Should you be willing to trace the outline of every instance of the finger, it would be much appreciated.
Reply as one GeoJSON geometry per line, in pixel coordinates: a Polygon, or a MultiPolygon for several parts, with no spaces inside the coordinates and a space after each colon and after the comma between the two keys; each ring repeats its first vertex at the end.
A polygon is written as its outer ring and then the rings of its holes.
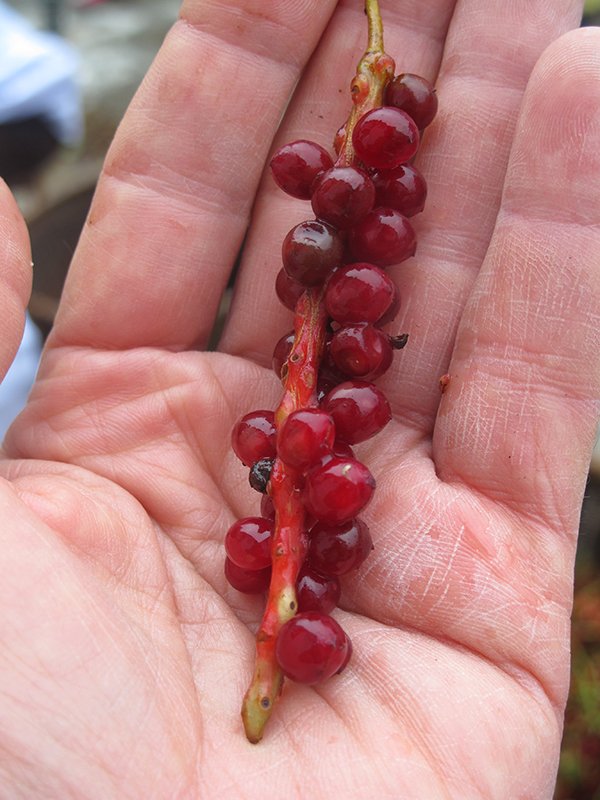
{"type": "Polygon", "coordinates": [[[82,344],[112,348],[152,345],[176,349],[207,340],[219,301],[243,237],[264,159],[287,99],[334,6],[334,0],[288,0],[284,2],[188,0],[128,111],[111,148],[66,284],[52,343],[82,344]]]}
{"type": "Polygon", "coordinates": [[[396,374],[382,384],[395,402],[396,415],[428,433],[432,430],[439,401],[439,379],[447,370],[463,308],[486,252],[492,234],[521,101],[530,73],[544,48],[562,34],[580,23],[582,4],[579,0],[560,0],[550,6],[543,0],[508,5],[502,0],[460,0],[453,17],[437,82],[441,109],[422,154],[420,166],[428,180],[429,190],[426,210],[415,222],[419,243],[416,257],[392,271],[405,303],[398,330],[410,332],[410,344],[399,361],[396,374]]]}
{"type": "MultiPolygon", "coordinates": [[[[522,92],[538,56],[547,44],[578,22],[582,3],[560,0],[549,13],[545,2],[512,4],[510,15],[501,0],[462,0],[456,5],[447,36],[437,84],[440,103],[439,116],[425,135],[419,164],[428,180],[429,194],[426,211],[414,220],[418,241],[417,257],[389,270],[399,286],[404,306],[394,325],[394,332],[409,332],[410,343],[380,384],[392,401],[397,416],[426,431],[431,429],[439,401],[438,378],[447,368],[460,314],[486,250],[493,227],[522,92]]],[[[255,313],[257,308],[264,309],[275,275],[280,266],[279,255],[282,239],[291,225],[310,216],[310,212],[279,197],[268,197],[266,187],[256,210],[258,227],[245,261],[248,277],[241,287],[223,346],[236,354],[248,355],[266,365],[274,342],[289,326],[289,315],[278,308],[272,315],[255,313]]],[[[445,29],[441,27],[430,27],[429,62],[412,67],[403,60],[401,68],[416,71],[424,66],[428,76],[435,76],[445,29]]],[[[413,31],[391,23],[386,42],[387,51],[413,54],[413,31]]],[[[339,64],[338,54],[332,51],[327,60],[339,64]]]]}
{"type": "Polygon", "coordinates": [[[0,179],[0,380],[3,379],[15,356],[22,338],[25,319],[25,311],[31,291],[32,275],[31,253],[26,226],[18,208],[6,184],[0,179]]]}
{"type": "Polygon", "coordinates": [[[460,481],[559,530],[575,533],[595,426],[600,385],[600,210],[600,31],[585,28],[562,38],[545,52],[528,86],[505,184],[502,206],[487,257],[463,318],[450,369],[450,379],[435,426],[434,453],[439,474],[445,481],[460,481]]]}
{"type": "MultiPolygon", "coordinates": [[[[276,186],[267,169],[254,210],[251,232],[245,246],[242,266],[236,282],[232,307],[220,346],[225,351],[252,358],[262,365],[270,364],[273,347],[278,338],[293,326],[292,314],[278,302],[274,289],[275,276],[281,267],[281,244],[288,230],[302,220],[313,218],[310,203],[285,196],[276,186]]],[[[339,5],[318,50],[313,57],[289,108],[275,141],[274,149],[287,142],[301,138],[317,141],[332,152],[334,134],[350,112],[350,83],[367,40],[367,26],[361,3],[350,0],[339,5]]],[[[381,3],[386,51],[395,58],[397,72],[416,72],[434,80],[439,67],[445,37],[456,0],[438,0],[425,4],[412,0],[402,0],[394,4],[381,3]]]]}

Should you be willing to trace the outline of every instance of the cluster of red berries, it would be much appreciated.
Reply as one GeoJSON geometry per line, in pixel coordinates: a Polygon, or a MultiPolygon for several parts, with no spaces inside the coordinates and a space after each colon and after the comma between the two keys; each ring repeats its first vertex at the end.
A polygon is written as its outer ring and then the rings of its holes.
{"type": "MultiPolygon", "coordinates": [[[[341,128],[334,144],[341,153],[336,166],[326,149],[311,141],[299,140],[280,148],[270,163],[275,181],[287,194],[310,201],[316,218],[296,225],[286,236],[282,247],[283,267],[276,279],[276,292],[282,303],[292,311],[307,288],[322,287],[322,298],[329,320],[329,332],[318,374],[318,406],[296,409],[277,427],[273,411],[252,411],[237,422],[231,436],[235,454],[250,470],[250,485],[262,492],[261,515],[236,521],[227,532],[225,573],[230,584],[242,592],[259,593],[269,588],[272,544],[276,511],[267,489],[275,457],[302,476],[302,496],[306,514],[307,557],[297,578],[297,614],[284,624],[277,639],[276,656],[284,675],[299,682],[313,684],[343,670],[351,654],[350,640],[330,614],[340,600],[340,577],[359,567],[373,547],[369,529],[358,516],[372,497],[376,482],[366,466],[355,458],[352,446],[378,434],[391,418],[391,408],[383,393],[372,383],[390,367],[394,350],[405,346],[407,336],[390,336],[380,327],[394,318],[400,305],[396,286],[382,267],[403,261],[415,253],[415,234],[408,218],[423,210],[427,188],[422,174],[410,163],[417,151],[421,132],[432,120],[438,107],[435,92],[425,78],[403,73],[388,84],[383,106],[367,111],[354,126],[349,144],[341,128]]],[[[288,357],[294,343],[293,330],[277,343],[273,357],[273,370],[286,382],[288,357]]]]}

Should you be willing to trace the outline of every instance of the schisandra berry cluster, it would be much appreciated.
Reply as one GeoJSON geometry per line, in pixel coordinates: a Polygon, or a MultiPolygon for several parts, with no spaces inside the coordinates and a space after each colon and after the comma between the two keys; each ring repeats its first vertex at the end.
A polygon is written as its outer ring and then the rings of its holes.
{"type": "Polygon", "coordinates": [[[316,218],[297,224],[285,237],[282,249],[283,267],[276,278],[276,292],[283,305],[295,311],[295,329],[281,338],[274,349],[273,368],[284,384],[284,399],[277,411],[256,410],[239,419],[232,433],[233,450],[250,472],[250,484],[262,494],[260,516],[237,520],[225,534],[225,574],[231,586],[244,593],[261,593],[269,589],[265,617],[257,638],[257,666],[244,711],[247,735],[254,742],[260,738],[263,723],[247,721],[253,714],[269,710],[281,687],[281,674],[299,683],[314,684],[344,670],[352,652],[351,641],[331,614],[341,598],[340,578],[359,567],[373,548],[370,531],[359,515],[374,495],[375,481],[368,468],[356,458],[352,447],[380,432],[392,417],[389,402],[373,382],[391,366],[394,350],[405,346],[408,336],[389,336],[381,327],[395,318],[400,303],[397,288],[384,268],[413,256],[416,240],[409,218],[423,210],[427,189],[423,176],[411,162],[418,149],[421,131],[433,120],[437,109],[436,93],[426,80],[410,73],[393,76],[393,62],[381,50],[388,76],[380,79],[379,103],[371,103],[366,113],[352,115],[335,137],[336,163],[320,144],[300,139],[283,147],[272,157],[271,170],[276,183],[291,196],[310,201],[316,218]]]}

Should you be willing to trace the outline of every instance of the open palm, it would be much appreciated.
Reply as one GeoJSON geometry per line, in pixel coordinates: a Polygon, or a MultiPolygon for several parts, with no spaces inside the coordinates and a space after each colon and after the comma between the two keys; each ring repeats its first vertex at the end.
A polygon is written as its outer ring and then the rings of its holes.
{"type": "MultiPolygon", "coordinates": [[[[6,438],[0,485],[0,795],[12,798],[213,798],[302,797],[542,799],[552,797],[568,681],[568,638],[575,539],[598,394],[600,139],[600,35],[590,30],[558,36],[578,24],[580,2],[503,3],[492,0],[383,1],[387,51],[397,56],[397,69],[437,78],[441,109],[418,156],[430,188],[427,210],[417,219],[418,256],[392,270],[404,301],[393,331],[410,333],[409,345],[380,384],[392,402],[394,421],[358,451],[377,479],[379,489],[366,513],[376,550],[345,588],[338,617],[354,641],[354,658],[345,673],[314,689],[288,683],[261,745],[251,746],[243,736],[238,709],[252,670],[253,635],[263,604],[228,587],[222,573],[224,532],[236,517],[256,513],[257,501],[228,445],[231,425],[245,411],[276,406],[281,388],[269,367],[272,345],[291,325],[291,315],[277,303],[273,289],[281,240],[290,227],[310,215],[305,204],[281,196],[261,173],[283,110],[300,75],[276,142],[303,137],[327,143],[348,110],[347,87],[366,35],[359,0],[205,2],[188,0],[117,135],[80,242],[31,401],[6,438]],[[202,353],[253,208],[253,220],[219,352],[202,353]],[[442,396],[438,378],[448,371],[451,380],[442,396]]],[[[27,237],[6,189],[0,210],[3,365],[6,369],[17,343],[30,281],[27,237]]]]}

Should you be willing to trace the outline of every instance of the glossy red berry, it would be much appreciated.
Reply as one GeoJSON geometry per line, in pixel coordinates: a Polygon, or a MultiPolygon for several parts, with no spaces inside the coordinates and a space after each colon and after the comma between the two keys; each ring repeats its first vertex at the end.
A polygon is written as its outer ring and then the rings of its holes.
{"type": "Polygon", "coordinates": [[[272,358],[272,369],[279,378],[284,378],[284,373],[283,369],[286,364],[295,340],[295,334],[293,330],[281,337],[275,346],[272,358]]]}
{"type": "Polygon", "coordinates": [[[269,520],[275,520],[275,510],[273,501],[271,497],[267,494],[263,494],[261,498],[260,509],[261,516],[269,520]]]}
{"type": "Polygon", "coordinates": [[[352,135],[352,141],[357,157],[369,167],[381,169],[390,169],[407,162],[416,154],[419,144],[419,130],[412,118],[402,110],[389,106],[384,106],[367,111],[357,122],[352,135]]]}
{"type": "Polygon", "coordinates": [[[267,568],[259,570],[246,570],[239,567],[228,558],[226,558],[224,568],[225,577],[231,585],[237,590],[243,593],[252,594],[260,594],[268,590],[271,576],[271,569],[267,568]]]}
{"type": "Polygon", "coordinates": [[[371,179],[365,171],[357,167],[351,166],[335,167],[322,174],[315,183],[311,200],[313,211],[318,218],[329,223],[337,228],[344,229],[354,224],[369,212],[373,207],[375,199],[375,188],[371,179]]]}
{"type": "Polygon", "coordinates": [[[346,459],[354,459],[355,457],[354,451],[352,449],[347,443],[336,439],[332,448],[332,454],[334,457],[338,457],[346,459]]]}
{"type": "Polygon", "coordinates": [[[286,419],[278,431],[277,444],[278,455],[284,463],[296,469],[303,471],[316,464],[325,455],[330,451],[335,439],[335,428],[332,417],[322,410],[314,408],[307,408],[292,412],[286,419]]]}
{"type": "Polygon", "coordinates": [[[225,548],[228,558],[239,567],[246,570],[261,570],[271,565],[271,539],[273,531],[273,521],[260,517],[249,517],[236,521],[228,530],[225,537],[225,548]]]}
{"type": "Polygon", "coordinates": [[[351,444],[355,444],[367,440],[382,430],[391,418],[391,408],[383,392],[371,383],[356,380],[344,382],[333,388],[322,400],[321,407],[333,417],[336,428],[336,434],[338,438],[351,444]]]}
{"type": "Polygon", "coordinates": [[[395,319],[400,309],[401,303],[400,295],[396,287],[395,289],[394,297],[386,312],[376,322],[377,326],[383,326],[395,319]]]}
{"type": "Polygon", "coordinates": [[[275,285],[276,294],[283,305],[293,311],[300,297],[306,289],[306,287],[294,280],[282,268],[278,273],[276,278],[275,285]]]}
{"type": "Polygon", "coordinates": [[[293,228],[284,239],[282,250],[283,266],[288,275],[296,281],[306,286],[318,285],[324,282],[331,271],[341,264],[343,256],[343,242],[337,230],[326,223],[316,220],[309,220],[301,223],[293,228]]]}
{"type": "Polygon", "coordinates": [[[330,452],[325,455],[321,460],[321,465],[325,464],[333,458],[355,459],[355,454],[350,446],[340,440],[336,440],[330,452]]]}
{"type": "Polygon", "coordinates": [[[324,397],[335,387],[346,380],[346,376],[341,375],[337,370],[330,369],[328,366],[322,366],[319,370],[317,385],[317,397],[320,404],[324,397]]]}
{"type": "Polygon", "coordinates": [[[425,78],[411,73],[405,73],[397,76],[391,81],[386,90],[385,101],[387,105],[396,107],[406,112],[414,121],[418,128],[422,130],[430,124],[435,117],[438,107],[438,99],[434,88],[425,78]]]}
{"type": "Polygon", "coordinates": [[[342,267],[334,272],[327,282],[325,297],[325,304],[328,314],[337,322],[343,324],[367,322],[375,323],[388,311],[396,299],[397,289],[391,278],[380,267],[367,263],[354,263],[342,267]]]}
{"type": "Polygon", "coordinates": [[[336,366],[347,376],[372,380],[380,376],[388,369],[392,362],[393,352],[389,336],[370,324],[364,323],[345,326],[336,331],[331,341],[329,352],[336,366]]]}
{"type": "Polygon", "coordinates": [[[345,523],[337,525],[331,525],[319,521],[311,530],[309,536],[310,541],[308,559],[311,566],[319,572],[329,575],[342,576],[358,568],[374,548],[368,526],[361,519],[352,519],[345,523]]]}
{"type": "Polygon", "coordinates": [[[303,499],[308,512],[318,520],[335,524],[344,522],[356,516],[369,502],[375,488],[375,480],[365,465],[355,459],[333,458],[325,463],[312,469],[306,476],[303,499]]]}
{"type": "Polygon", "coordinates": [[[276,646],[276,658],[285,676],[297,682],[310,685],[318,683],[334,675],[346,660],[348,646],[346,634],[341,627],[332,617],[318,612],[307,612],[298,614],[283,625],[278,636],[276,646]]]}
{"type": "Polygon", "coordinates": [[[345,123],[340,126],[336,132],[333,143],[333,146],[336,154],[339,155],[346,136],[346,125],[345,123]]]}
{"type": "Polygon", "coordinates": [[[424,178],[417,168],[406,163],[390,171],[381,171],[373,176],[373,180],[376,190],[376,202],[378,206],[392,208],[400,212],[407,217],[411,217],[423,210],[427,194],[427,186],[424,178]]]}
{"type": "Polygon", "coordinates": [[[350,660],[352,655],[353,649],[352,643],[350,639],[346,633],[347,649],[346,656],[343,662],[340,667],[335,674],[340,674],[344,671],[350,660]]]}
{"type": "Polygon", "coordinates": [[[338,578],[332,575],[325,576],[306,564],[300,570],[297,581],[296,589],[299,612],[316,611],[326,614],[331,612],[335,608],[339,601],[341,593],[341,587],[338,578]]]}
{"type": "Polygon", "coordinates": [[[232,447],[237,456],[246,466],[251,467],[254,463],[262,458],[274,458],[276,451],[276,432],[274,422],[274,412],[267,410],[257,410],[244,415],[234,426],[231,437],[232,447]]]}
{"type": "Polygon", "coordinates": [[[382,266],[399,263],[414,255],[416,248],[416,237],[413,229],[407,218],[394,208],[377,207],[366,216],[349,232],[349,246],[354,259],[358,261],[367,261],[382,266]]]}
{"type": "Polygon", "coordinates": [[[319,174],[331,168],[333,164],[331,157],[325,149],[315,142],[304,140],[299,140],[285,145],[276,152],[271,160],[270,164],[273,176],[276,182],[287,194],[300,199],[310,199],[312,185],[319,174]]]}

